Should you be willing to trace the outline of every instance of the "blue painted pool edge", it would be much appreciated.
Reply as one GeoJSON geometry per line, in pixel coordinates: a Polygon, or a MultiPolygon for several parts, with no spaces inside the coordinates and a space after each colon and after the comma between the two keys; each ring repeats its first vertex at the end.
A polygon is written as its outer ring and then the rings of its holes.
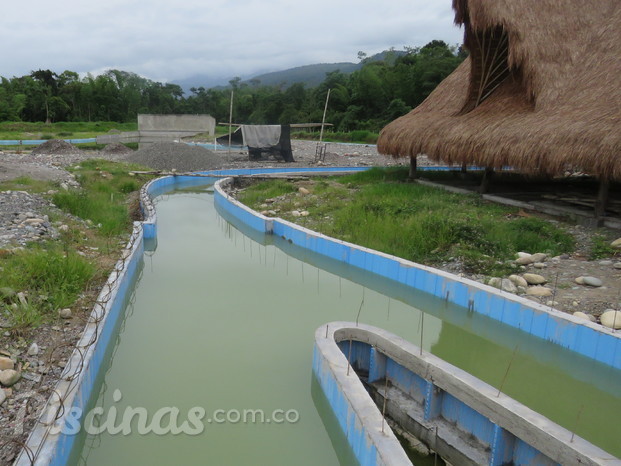
{"type": "Polygon", "coordinates": [[[362,464],[407,464],[400,455],[395,455],[387,435],[381,434],[382,415],[352,367],[367,372],[369,384],[386,379],[389,383],[380,382],[380,387],[393,387],[410,396],[417,409],[410,407],[405,411],[408,421],[423,440],[454,464],[468,463],[497,465],[508,464],[560,464],[621,465],[620,460],[551,421],[471,375],[411,343],[387,331],[368,325],[349,322],[331,322],[318,328],[315,333],[313,370],[341,426],[362,464]],[[365,439],[376,445],[374,449],[360,439],[365,439]]]}
{"type": "Polygon", "coordinates": [[[76,438],[73,433],[64,433],[62,429],[70,414],[74,415],[77,411],[84,412],[93,392],[98,374],[108,348],[115,336],[115,329],[143,262],[144,240],[140,223],[136,221],[128,245],[96,300],[106,305],[96,304],[90,316],[83,334],[67,363],[64,371],[27,441],[27,448],[23,449],[14,464],[19,465],[64,465],[68,463],[76,438]],[[34,464],[29,456],[29,452],[37,452],[34,464]],[[57,429],[58,433],[51,433],[52,428],[57,429]],[[62,413],[56,420],[57,413],[62,413]]]}
{"type": "MultiPolygon", "coordinates": [[[[59,409],[59,398],[64,399],[65,415],[54,421],[53,426],[62,426],[71,408],[84,409],[89,401],[101,365],[125,301],[141,264],[146,241],[157,237],[157,218],[152,199],[156,196],[179,187],[204,184],[210,179],[180,175],[162,177],[148,183],[141,189],[140,198],[144,221],[135,223],[130,242],[99,296],[109,294],[109,299],[105,309],[94,308],[90,318],[99,321],[98,325],[89,323],[77,347],[89,347],[84,354],[76,349],[69,360],[62,376],[37,423],[15,463],[20,466],[33,464],[26,450],[38,453],[34,464],[65,464],[75,441],[75,436],[60,434],[49,435],[49,413],[55,414],[59,409]],[[124,268],[118,269],[121,263],[127,264],[124,268]],[[88,344],[94,338],[96,342],[92,345],[88,344]]],[[[501,293],[494,289],[427,267],[331,238],[279,219],[267,218],[247,208],[228,196],[218,185],[227,179],[217,182],[214,198],[216,205],[241,221],[247,221],[252,228],[261,233],[279,234],[298,245],[322,254],[389,277],[397,276],[398,280],[427,291],[433,289],[433,294],[444,297],[443,291],[455,289],[455,294],[450,293],[450,300],[479,312],[478,306],[483,298],[464,304],[466,298],[470,301],[472,286],[478,292],[493,294],[496,300],[502,298],[501,293]],[[414,275],[409,270],[417,270],[414,275]]],[[[201,175],[214,175],[213,181],[223,176],[286,173],[304,174],[357,172],[369,169],[365,167],[347,167],[240,169],[202,172],[201,175]]],[[[554,311],[549,311],[554,317],[577,325],[579,329],[573,333],[590,341],[594,339],[592,332],[608,335],[594,324],[579,322],[577,318],[554,311]]],[[[612,334],[613,340],[597,341],[599,347],[614,351],[610,366],[621,368],[621,351],[618,337],[612,334]]],[[[591,357],[589,349],[579,352],[597,360],[598,351],[591,357]]],[[[535,303],[533,312],[548,314],[547,309],[538,309],[535,303]]],[[[534,303],[518,297],[520,306],[534,303]]],[[[557,326],[549,326],[557,332],[557,326]]]]}
{"type": "Polygon", "coordinates": [[[357,459],[362,466],[388,465],[412,465],[393,432],[388,425],[383,422],[381,414],[368,394],[364,386],[354,371],[348,367],[348,362],[336,344],[323,343],[320,339],[319,334],[324,332],[325,326],[316,331],[316,341],[313,352],[313,371],[348,442],[357,459]]]}
{"type": "MultiPolygon", "coordinates": [[[[480,313],[510,326],[554,343],[582,355],[617,369],[621,369],[621,339],[620,334],[602,326],[534,302],[522,297],[449,273],[323,235],[279,218],[268,218],[248,208],[226,194],[222,187],[226,181],[222,180],[215,184],[215,204],[228,214],[258,232],[277,235],[300,247],[326,257],[332,258],[439,297],[474,312],[480,313]]],[[[277,173],[278,169],[265,169],[262,174],[277,173]]]]}

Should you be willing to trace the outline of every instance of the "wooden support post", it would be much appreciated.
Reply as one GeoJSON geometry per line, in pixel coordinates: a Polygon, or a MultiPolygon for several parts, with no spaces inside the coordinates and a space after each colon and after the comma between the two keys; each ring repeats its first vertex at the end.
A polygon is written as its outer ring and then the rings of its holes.
{"type": "Polygon", "coordinates": [[[599,186],[598,193],[595,205],[595,217],[598,219],[605,217],[609,198],[609,190],[610,182],[609,178],[602,177],[599,181],[599,186]]]}
{"type": "Polygon", "coordinates": [[[228,156],[232,155],[231,154],[232,131],[233,106],[234,92],[234,90],[231,90],[230,106],[229,119],[229,128],[228,149],[228,156]]]}
{"type": "Polygon", "coordinates": [[[410,180],[415,180],[417,177],[417,172],[416,174],[417,168],[417,156],[415,155],[410,157],[409,175],[408,178],[410,180]]]}
{"type": "Polygon", "coordinates": [[[479,191],[482,195],[483,194],[487,193],[489,190],[491,179],[494,173],[494,169],[491,167],[486,167],[483,176],[481,183],[479,187],[479,191]]]}

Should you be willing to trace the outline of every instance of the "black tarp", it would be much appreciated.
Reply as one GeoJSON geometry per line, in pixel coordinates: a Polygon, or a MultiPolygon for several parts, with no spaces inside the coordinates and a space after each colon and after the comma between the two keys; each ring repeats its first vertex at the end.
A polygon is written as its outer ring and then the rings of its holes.
{"type": "MultiPolygon", "coordinates": [[[[294,162],[292,151],[290,135],[290,125],[281,125],[280,130],[280,137],[276,144],[266,147],[254,147],[248,144],[249,160],[260,160],[265,158],[271,156],[278,160],[286,162],[294,162]]],[[[240,146],[244,144],[243,136],[241,126],[231,134],[231,145],[240,146]]],[[[217,143],[223,145],[228,145],[229,141],[229,134],[216,139],[217,143]]]]}

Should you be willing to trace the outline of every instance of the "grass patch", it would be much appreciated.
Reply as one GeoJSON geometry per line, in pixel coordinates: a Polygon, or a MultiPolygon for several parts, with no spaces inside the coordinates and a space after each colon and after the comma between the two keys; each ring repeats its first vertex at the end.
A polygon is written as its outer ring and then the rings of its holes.
{"type": "Polygon", "coordinates": [[[2,287],[2,311],[12,323],[13,329],[19,331],[31,326],[35,326],[54,316],[58,309],[71,306],[96,273],[96,267],[85,258],[72,251],[64,251],[59,243],[48,242],[5,256],[1,261],[3,270],[2,287]],[[25,300],[19,299],[17,292],[24,293],[25,300]]]}
{"type": "Polygon", "coordinates": [[[293,183],[288,182],[285,180],[274,180],[272,181],[268,180],[253,185],[251,189],[244,191],[240,201],[249,205],[253,205],[257,206],[262,203],[267,199],[271,199],[280,196],[297,191],[297,189],[293,183]]]}
{"type": "MultiPolygon", "coordinates": [[[[408,168],[399,167],[388,169],[374,169],[342,177],[319,179],[313,184],[311,196],[298,195],[295,183],[278,180],[280,192],[284,193],[284,203],[278,215],[289,220],[294,220],[328,235],[424,264],[436,265],[453,260],[461,261],[466,271],[491,275],[508,273],[515,269],[511,261],[517,251],[544,252],[553,255],[570,252],[574,247],[573,237],[557,226],[537,217],[521,217],[516,209],[484,201],[477,195],[461,195],[417,184],[407,183],[408,168]],[[290,206],[310,212],[309,216],[301,220],[290,215],[290,206]],[[288,183],[290,195],[285,193],[288,183]]],[[[262,194],[269,192],[268,181],[248,188],[239,199],[253,208],[257,208],[269,197],[262,194]]]]}
{"type": "Polygon", "coordinates": [[[85,220],[89,220],[98,227],[102,235],[107,236],[118,235],[128,230],[131,223],[129,212],[129,205],[126,201],[126,194],[139,190],[142,183],[152,177],[146,176],[131,176],[127,173],[132,170],[145,170],[145,168],[138,165],[116,163],[103,160],[89,160],[84,162],[77,168],[72,169],[82,188],[57,192],[53,197],[53,202],[60,208],[85,220]]]}
{"type": "Polygon", "coordinates": [[[25,250],[0,250],[0,311],[10,323],[12,332],[20,334],[56,316],[56,311],[66,307],[75,307],[77,301],[91,306],[95,296],[91,296],[108,274],[114,264],[131,228],[131,221],[138,202],[136,193],[144,182],[154,177],[149,175],[129,176],[129,170],[144,170],[142,166],[99,160],[88,160],[71,169],[81,185],[81,189],[61,190],[51,183],[41,182],[24,177],[1,184],[2,189],[21,189],[31,192],[43,192],[53,187],[58,191],[52,196],[55,203],[63,212],[51,210],[48,214],[51,223],[67,225],[57,241],[52,240],[42,243],[31,243],[25,250]],[[68,215],[65,212],[81,218],[87,223],[68,215]],[[24,293],[25,299],[19,299],[19,292],[24,293]]]}
{"type": "MultiPolygon", "coordinates": [[[[376,144],[379,135],[380,134],[365,130],[357,130],[349,132],[335,132],[329,131],[324,133],[323,138],[323,142],[339,142],[365,144],[376,144]]],[[[296,131],[291,134],[293,139],[314,140],[319,140],[320,132],[318,131],[313,132],[305,131],[296,131]]]]}
{"type": "Polygon", "coordinates": [[[58,187],[58,184],[48,181],[36,180],[26,176],[22,176],[6,181],[0,183],[0,191],[12,190],[17,191],[27,191],[31,193],[42,193],[58,187]]]}
{"type": "Polygon", "coordinates": [[[137,122],[128,123],[108,122],[60,122],[48,124],[41,122],[0,122],[0,139],[9,140],[55,139],[61,139],[69,137],[73,139],[90,138],[107,133],[111,130],[126,131],[137,131],[137,122]]]}
{"type": "Polygon", "coordinates": [[[618,249],[613,248],[610,244],[611,242],[606,236],[599,234],[593,235],[590,256],[590,260],[595,260],[613,257],[618,253],[618,249]]]}

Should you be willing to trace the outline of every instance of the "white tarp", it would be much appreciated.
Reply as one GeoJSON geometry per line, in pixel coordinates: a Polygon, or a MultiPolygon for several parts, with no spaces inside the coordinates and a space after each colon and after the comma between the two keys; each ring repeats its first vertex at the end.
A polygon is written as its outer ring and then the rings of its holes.
{"type": "Polygon", "coordinates": [[[280,139],[281,131],[281,125],[242,125],[241,127],[244,146],[259,148],[268,148],[277,145],[280,139]]]}

